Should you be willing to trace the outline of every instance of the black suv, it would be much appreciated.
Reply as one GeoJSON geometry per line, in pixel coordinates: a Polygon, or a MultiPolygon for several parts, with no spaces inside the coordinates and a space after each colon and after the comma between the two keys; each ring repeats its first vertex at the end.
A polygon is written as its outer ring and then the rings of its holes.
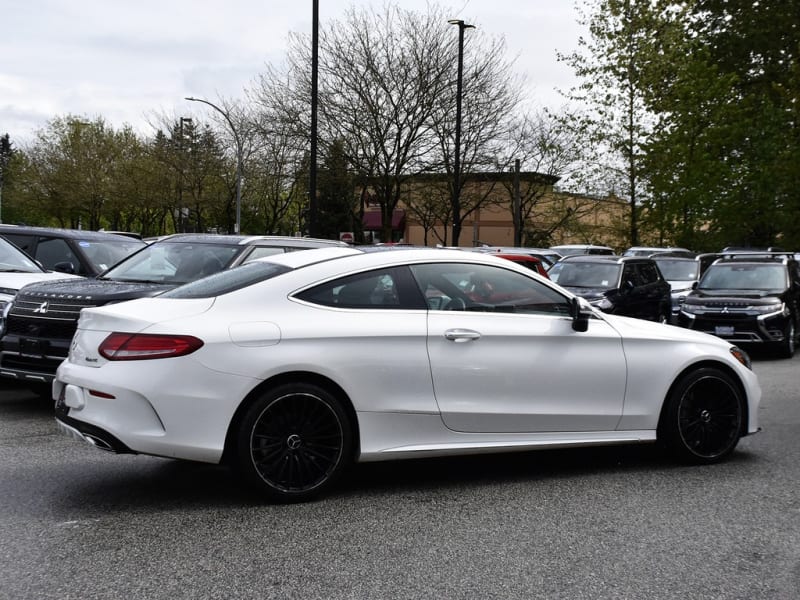
{"type": "Polygon", "coordinates": [[[174,287],[264,256],[291,251],[332,246],[348,246],[344,242],[291,237],[195,234],[176,234],[152,243],[94,279],[77,279],[29,284],[22,288],[6,309],[6,331],[0,343],[0,376],[46,385],[51,382],[58,366],[67,355],[81,309],[143,297],[154,296],[174,287]]]}
{"type": "Polygon", "coordinates": [[[710,265],[692,292],[685,299],[677,320],[680,326],[712,334],[738,345],[764,345],[778,351],[780,355],[789,358],[794,354],[800,328],[800,266],[791,254],[770,252],[725,255],[710,265]]]}
{"type": "Polygon", "coordinates": [[[11,242],[37,260],[45,269],[88,277],[94,277],[128,256],[144,247],[145,243],[140,239],[104,232],[28,226],[0,225],[0,236],[11,242]]]}
{"type": "Polygon", "coordinates": [[[593,255],[577,255],[566,257],[551,267],[548,273],[551,279],[571,292],[586,299],[591,304],[608,313],[662,322],[666,323],[670,320],[671,306],[670,285],[664,278],[654,260],[646,257],[628,257],[593,255]]]}

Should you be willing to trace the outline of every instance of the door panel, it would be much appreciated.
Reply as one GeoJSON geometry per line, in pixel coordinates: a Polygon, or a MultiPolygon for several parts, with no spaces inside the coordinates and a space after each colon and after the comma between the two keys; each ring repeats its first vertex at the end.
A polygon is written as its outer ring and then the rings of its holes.
{"type": "Polygon", "coordinates": [[[626,368],[620,336],[602,319],[590,319],[588,332],[576,332],[568,315],[569,299],[558,290],[521,274],[483,265],[472,272],[442,264],[411,267],[432,309],[428,313],[428,350],[436,400],[445,423],[450,429],[467,432],[533,432],[614,430],[621,416],[626,382],[626,368]]]}

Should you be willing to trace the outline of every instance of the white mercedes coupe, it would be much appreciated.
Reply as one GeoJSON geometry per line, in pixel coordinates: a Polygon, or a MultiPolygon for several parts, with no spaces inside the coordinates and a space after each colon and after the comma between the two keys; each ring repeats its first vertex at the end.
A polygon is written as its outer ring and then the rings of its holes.
{"type": "Polygon", "coordinates": [[[204,278],[158,296],[83,310],[68,358],[60,366],[53,387],[59,429],[101,449],[231,465],[271,501],[303,501],[327,491],[352,462],[640,442],[659,442],[679,460],[709,464],[730,455],[741,437],[757,431],[760,388],[745,353],[719,338],[675,327],[600,313],[547,279],[500,257],[456,250],[397,247],[354,247],[311,250],[274,256],[204,278]]]}

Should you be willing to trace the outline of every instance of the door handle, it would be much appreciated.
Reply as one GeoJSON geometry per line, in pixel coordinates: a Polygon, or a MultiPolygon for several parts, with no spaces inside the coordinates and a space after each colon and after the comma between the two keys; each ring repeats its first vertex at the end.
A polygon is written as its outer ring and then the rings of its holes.
{"type": "Polygon", "coordinates": [[[446,339],[457,343],[461,343],[479,339],[481,336],[479,332],[467,329],[450,329],[443,332],[446,339]]]}

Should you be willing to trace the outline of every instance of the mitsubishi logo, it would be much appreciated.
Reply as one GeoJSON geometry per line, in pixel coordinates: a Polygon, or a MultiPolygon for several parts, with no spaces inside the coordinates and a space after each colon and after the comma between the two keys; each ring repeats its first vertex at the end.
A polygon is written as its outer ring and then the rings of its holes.
{"type": "Polygon", "coordinates": [[[720,312],[724,314],[729,312],[729,310],[727,306],[724,306],[721,310],[720,312]]]}
{"type": "Polygon", "coordinates": [[[40,306],[33,310],[33,313],[43,314],[47,313],[48,309],[49,302],[45,300],[40,306]]]}

